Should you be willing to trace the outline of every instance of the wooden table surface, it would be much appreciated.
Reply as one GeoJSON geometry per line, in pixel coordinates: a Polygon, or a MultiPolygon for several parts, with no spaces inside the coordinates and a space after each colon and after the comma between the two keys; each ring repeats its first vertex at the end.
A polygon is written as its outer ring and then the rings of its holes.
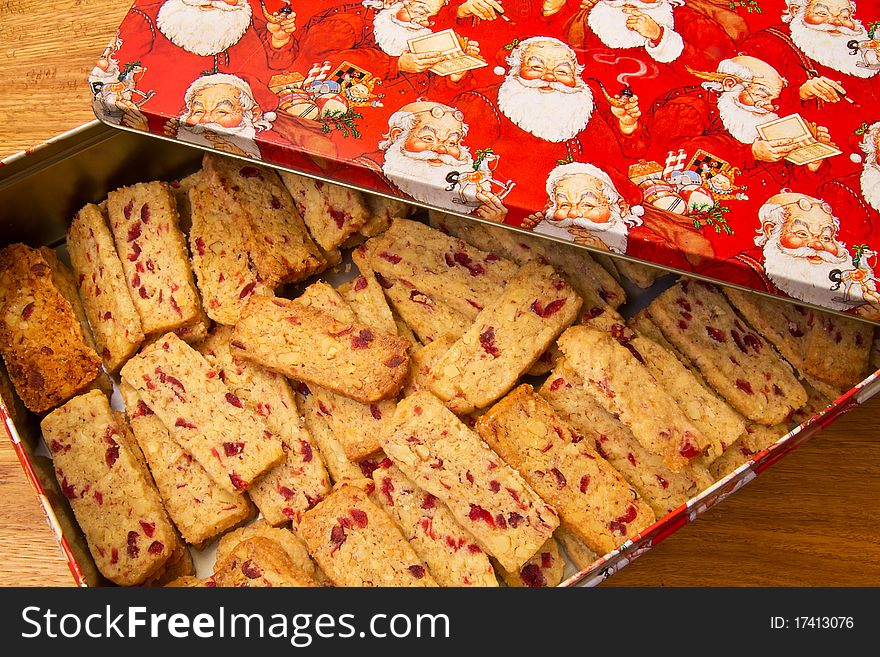
{"type": "MultiPolygon", "coordinates": [[[[880,440],[880,398],[876,398],[800,448],[732,497],[610,579],[608,585],[695,586],[880,585],[880,440]]],[[[85,77],[129,6],[128,0],[60,0],[50,4],[33,0],[0,0],[0,158],[92,119],[85,77]]],[[[35,497],[6,438],[0,438],[0,585],[68,586],[74,583],[35,497]]]]}

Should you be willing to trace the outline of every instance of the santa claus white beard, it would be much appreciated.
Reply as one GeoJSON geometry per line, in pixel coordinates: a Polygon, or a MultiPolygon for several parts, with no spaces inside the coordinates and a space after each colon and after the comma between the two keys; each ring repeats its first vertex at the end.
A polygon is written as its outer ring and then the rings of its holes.
{"type": "Polygon", "coordinates": [[[250,25],[252,12],[249,3],[245,0],[241,0],[237,6],[231,6],[222,1],[194,0],[167,0],[158,12],[157,23],[160,31],[173,43],[187,51],[202,56],[211,56],[226,50],[239,41],[250,25]],[[212,5],[213,9],[205,11],[199,7],[208,4],[212,5]]]}
{"type": "Polygon", "coordinates": [[[622,254],[626,252],[628,236],[628,224],[620,217],[612,217],[608,222],[596,222],[584,217],[569,218],[558,220],[552,218],[556,208],[551,208],[545,214],[545,220],[535,229],[541,232],[540,228],[544,226],[550,227],[565,228],[572,226],[585,229],[592,235],[601,241],[613,252],[622,254]]]}
{"type": "Polygon", "coordinates": [[[218,134],[255,159],[261,159],[260,151],[255,141],[257,129],[246,118],[241,125],[233,128],[226,127],[216,123],[210,123],[191,125],[185,122],[185,116],[180,118],[180,123],[177,134],[177,140],[208,148],[216,149],[218,145],[207,137],[205,133],[218,134]]]}
{"type": "Polygon", "coordinates": [[[602,0],[590,12],[588,16],[588,24],[596,36],[607,46],[613,48],[620,48],[643,47],[646,41],[645,37],[627,27],[626,22],[628,15],[621,9],[625,5],[632,6],[654,19],[658,24],[672,30],[674,25],[673,8],[667,2],[646,4],[636,0],[602,0]]]}
{"type": "Polygon", "coordinates": [[[841,255],[835,256],[825,251],[818,252],[806,247],[791,249],[781,246],[778,236],[773,235],[763,247],[766,274],[778,288],[792,297],[805,302],[837,310],[846,310],[856,303],[844,303],[833,300],[840,294],[831,291],[832,282],[830,275],[833,270],[844,270],[852,267],[848,252],[844,249],[841,255]],[[824,260],[816,265],[805,258],[817,255],[824,260]]]}
{"type": "Polygon", "coordinates": [[[373,32],[378,46],[388,55],[398,57],[408,50],[408,40],[420,36],[431,33],[431,29],[412,23],[404,23],[397,19],[396,15],[402,7],[402,2],[375,15],[373,32]]]}
{"type": "Polygon", "coordinates": [[[846,74],[862,78],[868,78],[877,74],[876,70],[856,66],[857,57],[851,55],[846,43],[852,40],[860,40],[867,39],[867,32],[863,24],[859,21],[853,20],[857,29],[851,30],[842,26],[814,26],[808,25],[804,22],[802,12],[792,19],[790,26],[792,40],[805,55],[819,63],[846,74]],[[829,34],[830,29],[837,29],[842,34],[829,34]]]}
{"type": "Polygon", "coordinates": [[[524,130],[542,139],[552,142],[563,142],[573,138],[587,126],[594,108],[593,95],[589,88],[581,80],[578,87],[568,87],[558,82],[549,83],[542,80],[525,80],[514,74],[509,74],[499,89],[498,98],[499,108],[511,121],[524,130]],[[555,90],[551,92],[540,91],[540,87],[551,87],[555,90]]]}
{"type": "MultiPolygon", "coordinates": [[[[410,153],[403,150],[401,139],[393,144],[386,150],[382,172],[404,193],[418,201],[446,209],[460,212],[469,210],[464,205],[452,202],[459,192],[445,191],[451,184],[446,178],[452,172],[465,172],[472,169],[473,161],[467,149],[462,147],[462,155],[458,159],[446,154],[438,154],[432,151],[425,151],[417,153],[410,153]],[[426,161],[430,159],[441,159],[443,164],[435,165],[426,161]]],[[[471,203],[476,202],[476,197],[471,194],[466,197],[466,201],[471,203]]]]}
{"type": "Polygon", "coordinates": [[[736,97],[742,89],[738,87],[731,91],[722,93],[718,100],[718,108],[721,120],[724,126],[733,137],[742,143],[751,144],[759,137],[757,126],[779,118],[775,113],[756,107],[743,106],[736,97]]]}
{"type": "Polygon", "coordinates": [[[860,178],[862,194],[871,207],[880,213],[880,166],[870,163],[866,163],[864,167],[860,178]]]}

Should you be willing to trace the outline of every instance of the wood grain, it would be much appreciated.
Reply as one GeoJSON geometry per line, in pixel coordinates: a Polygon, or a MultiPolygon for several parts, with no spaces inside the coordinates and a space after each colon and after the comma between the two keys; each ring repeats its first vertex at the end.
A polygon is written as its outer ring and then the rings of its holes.
{"type": "MultiPolygon", "coordinates": [[[[880,440],[880,398],[845,417],[704,516],[607,581],[608,586],[693,586],[880,585],[880,440]]],[[[130,3],[126,0],[63,0],[51,3],[22,0],[0,0],[0,158],[92,119],[86,77],[102,48],[107,44],[130,3]]],[[[35,496],[7,440],[0,438],[0,585],[73,585],[70,575],[35,496]]]]}

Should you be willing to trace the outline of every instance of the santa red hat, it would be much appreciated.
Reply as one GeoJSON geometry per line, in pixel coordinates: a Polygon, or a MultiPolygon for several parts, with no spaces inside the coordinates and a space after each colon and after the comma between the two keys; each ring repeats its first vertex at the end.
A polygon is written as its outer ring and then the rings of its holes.
{"type": "Polygon", "coordinates": [[[550,173],[545,184],[548,196],[552,198],[553,190],[560,180],[568,176],[578,174],[584,174],[597,178],[606,184],[610,184],[617,193],[626,203],[629,207],[629,212],[636,217],[641,217],[645,211],[641,204],[643,200],[643,194],[641,189],[613,166],[603,163],[568,162],[557,165],[550,173]]]}
{"type": "Polygon", "coordinates": [[[863,161],[863,154],[867,154],[872,153],[876,160],[876,138],[879,131],[880,133],[880,121],[869,125],[866,121],[856,130],[849,135],[848,142],[851,151],[850,160],[855,163],[859,163],[863,161]]]}

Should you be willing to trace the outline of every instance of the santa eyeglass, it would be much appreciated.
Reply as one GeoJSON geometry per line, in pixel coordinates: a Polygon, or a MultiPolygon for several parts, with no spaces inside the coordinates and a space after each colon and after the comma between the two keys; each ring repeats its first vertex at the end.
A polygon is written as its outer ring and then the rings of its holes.
{"type": "Polygon", "coordinates": [[[439,106],[435,106],[429,109],[426,109],[410,112],[414,115],[429,113],[434,119],[440,119],[450,113],[456,121],[463,123],[464,119],[464,115],[460,110],[449,108],[443,108],[439,106]]]}
{"type": "Polygon", "coordinates": [[[793,201],[788,203],[780,204],[780,207],[785,207],[791,205],[797,205],[802,211],[807,212],[811,211],[814,207],[819,206],[823,212],[833,217],[833,210],[829,203],[822,201],[812,201],[803,197],[795,201],[793,201]]]}

